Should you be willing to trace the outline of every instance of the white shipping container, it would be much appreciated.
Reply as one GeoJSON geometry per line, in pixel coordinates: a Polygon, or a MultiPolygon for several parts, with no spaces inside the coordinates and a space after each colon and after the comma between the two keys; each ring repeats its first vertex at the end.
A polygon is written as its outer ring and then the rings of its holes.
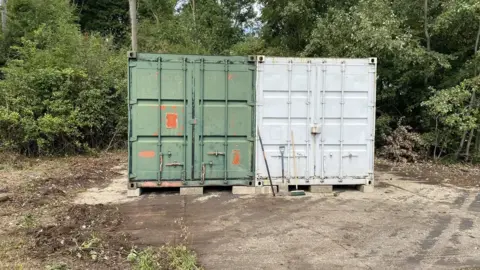
{"type": "MultiPolygon", "coordinates": [[[[274,184],[288,184],[293,185],[298,181],[298,185],[373,185],[376,77],[377,58],[354,59],[293,58],[264,57],[257,65],[257,97],[256,124],[261,133],[268,163],[274,184]],[[296,160],[296,177],[295,175],[292,143],[294,143],[296,160]],[[283,161],[280,151],[281,146],[285,147],[283,161]],[[284,179],[282,179],[282,160],[284,164],[284,179]]],[[[268,176],[260,144],[257,137],[256,152],[256,185],[267,184],[266,180],[268,176]]]]}

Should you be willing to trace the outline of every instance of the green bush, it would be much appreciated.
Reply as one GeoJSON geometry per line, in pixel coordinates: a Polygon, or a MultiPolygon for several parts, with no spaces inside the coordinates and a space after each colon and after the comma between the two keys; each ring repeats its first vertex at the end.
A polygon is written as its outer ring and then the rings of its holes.
{"type": "Polygon", "coordinates": [[[1,149],[12,150],[32,155],[41,154],[60,154],[87,151],[91,148],[102,148],[119,139],[125,140],[127,111],[126,98],[126,58],[124,53],[117,51],[109,39],[96,35],[83,35],[75,24],[58,19],[55,23],[41,25],[34,32],[31,38],[23,37],[20,44],[11,47],[16,57],[9,60],[1,70],[5,79],[0,81],[0,133],[1,149]]]}

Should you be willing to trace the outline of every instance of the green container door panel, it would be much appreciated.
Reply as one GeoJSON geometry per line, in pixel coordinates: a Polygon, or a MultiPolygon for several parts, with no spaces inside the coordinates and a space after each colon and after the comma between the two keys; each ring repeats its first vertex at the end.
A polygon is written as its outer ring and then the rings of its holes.
{"type": "Polygon", "coordinates": [[[209,64],[205,63],[205,81],[204,100],[225,100],[226,88],[227,82],[229,87],[228,98],[231,101],[242,101],[253,102],[254,97],[253,94],[254,88],[252,87],[254,76],[251,65],[243,64],[229,64],[228,66],[223,63],[221,64],[209,64]]]}
{"type": "Polygon", "coordinates": [[[244,180],[246,184],[253,179],[253,139],[255,135],[254,126],[254,102],[255,96],[254,89],[255,63],[248,63],[245,57],[215,57],[139,54],[137,59],[130,59],[129,65],[130,141],[130,178],[135,181],[186,181],[187,186],[189,181],[217,181],[222,185],[231,183],[242,184],[244,180]]]}
{"type": "Polygon", "coordinates": [[[227,160],[228,179],[251,179],[252,167],[252,143],[244,140],[229,139],[227,152],[224,152],[224,140],[208,139],[204,141],[205,151],[203,155],[203,158],[205,165],[206,179],[215,180],[224,180],[225,174],[225,158],[227,160]]]}
{"type": "Polygon", "coordinates": [[[153,139],[141,138],[140,139],[132,143],[131,152],[131,163],[132,171],[135,175],[137,180],[138,179],[146,180],[151,179],[157,179],[158,174],[160,167],[160,161],[158,153],[158,147],[157,140],[153,139]]]}
{"type": "MultiPolygon", "coordinates": [[[[173,100],[182,100],[183,103],[184,95],[184,91],[187,90],[187,98],[189,95],[190,91],[188,83],[191,83],[191,71],[183,70],[183,63],[173,62],[161,62],[161,78],[160,76],[161,83],[161,97],[162,101],[173,100]],[[184,85],[187,84],[187,86],[184,85]]],[[[159,89],[157,87],[157,99],[159,89]]]]}
{"type": "Polygon", "coordinates": [[[158,87],[159,83],[157,65],[156,63],[148,62],[134,62],[135,66],[130,69],[130,78],[130,87],[135,90],[129,92],[130,97],[130,101],[135,103],[138,99],[147,100],[158,100],[158,87]]]}
{"type": "Polygon", "coordinates": [[[187,167],[186,160],[185,155],[188,149],[183,140],[183,137],[174,138],[162,138],[162,143],[161,147],[162,151],[161,167],[160,180],[184,180],[186,176],[188,178],[189,175],[185,173],[186,165],[187,167]]]}
{"type": "Polygon", "coordinates": [[[136,139],[137,137],[148,136],[158,136],[159,128],[158,124],[151,124],[154,123],[158,123],[159,121],[160,107],[159,109],[158,101],[153,101],[149,100],[145,101],[141,100],[134,104],[131,108],[132,133],[132,137],[136,139]]]}
{"type": "Polygon", "coordinates": [[[245,63],[225,62],[210,63],[206,61],[198,73],[196,81],[204,82],[196,86],[196,115],[200,116],[199,127],[195,128],[196,145],[195,150],[195,180],[202,179],[202,171],[206,180],[220,180],[225,181],[236,180],[245,180],[246,185],[253,176],[253,163],[252,159],[253,143],[252,139],[255,135],[253,129],[254,105],[254,66],[245,63]]]}
{"type": "Polygon", "coordinates": [[[203,121],[204,129],[204,136],[224,136],[227,127],[229,136],[237,136],[252,137],[252,124],[254,114],[253,107],[245,104],[229,104],[228,109],[228,124],[225,128],[225,104],[205,102],[204,112],[205,112],[203,121]]]}

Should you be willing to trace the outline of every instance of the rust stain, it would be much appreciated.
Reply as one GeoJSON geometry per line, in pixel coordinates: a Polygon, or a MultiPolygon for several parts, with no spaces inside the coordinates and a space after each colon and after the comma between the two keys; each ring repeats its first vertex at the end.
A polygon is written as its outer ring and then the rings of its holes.
{"type": "Polygon", "coordinates": [[[234,165],[239,165],[240,163],[240,150],[233,150],[232,152],[233,156],[232,163],[234,165]]]}
{"type": "Polygon", "coordinates": [[[155,181],[144,181],[146,182],[142,182],[137,185],[139,187],[143,187],[148,188],[148,187],[152,188],[157,187],[179,187],[183,186],[182,182],[180,181],[165,181],[160,183],[155,181]]]}
{"type": "Polygon", "coordinates": [[[176,105],[172,105],[172,109],[175,110],[176,110],[177,106],[176,105]]]}
{"type": "Polygon", "coordinates": [[[182,134],[183,133],[179,132],[178,131],[177,136],[181,136],[182,134]]]}
{"type": "Polygon", "coordinates": [[[228,80],[232,80],[233,78],[233,74],[229,73],[228,76],[228,80]]]}
{"type": "Polygon", "coordinates": [[[154,136],[158,136],[158,132],[156,132],[152,135],[154,136]]]}
{"type": "Polygon", "coordinates": [[[165,107],[167,106],[164,105],[160,106],[161,111],[162,110],[165,110],[167,108],[165,107]]]}
{"type": "Polygon", "coordinates": [[[138,153],[139,157],[146,158],[151,158],[155,157],[155,151],[142,151],[138,153]]]}
{"type": "Polygon", "coordinates": [[[184,130],[184,126],[182,125],[180,129],[181,130],[183,131],[184,130]]]}
{"type": "Polygon", "coordinates": [[[184,112],[184,108],[182,106],[182,112],[184,112]]]}
{"type": "Polygon", "coordinates": [[[166,127],[169,129],[176,129],[178,124],[178,117],[177,113],[167,113],[166,116],[166,127]]]}

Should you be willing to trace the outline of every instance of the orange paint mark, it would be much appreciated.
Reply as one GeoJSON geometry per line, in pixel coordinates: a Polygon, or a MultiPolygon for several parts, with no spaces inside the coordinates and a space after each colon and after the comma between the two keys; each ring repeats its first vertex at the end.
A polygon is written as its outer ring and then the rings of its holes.
{"type": "Polygon", "coordinates": [[[181,136],[182,134],[183,133],[179,132],[178,131],[177,136],[181,136]]]}
{"type": "Polygon", "coordinates": [[[183,131],[184,130],[184,126],[182,125],[180,129],[183,131]]]}
{"type": "Polygon", "coordinates": [[[138,153],[139,157],[146,158],[151,158],[155,157],[155,151],[142,151],[138,153]]]}
{"type": "Polygon", "coordinates": [[[175,110],[176,110],[177,106],[176,105],[172,105],[172,109],[175,110]]]}
{"type": "Polygon", "coordinates": [[[182,106],[182,112],[184,112],[184,108],[182,106]]]}
{"type": "Polygon", "coordinates": [[[169,129],[176,129],[178,124],[178,115],[175,113],[167,113],[166,116],[166,127],[169,129]]]}
{"type": "Polygon", "coordinates": [[[228,80],[232,80],[233,78],[233,74],[229,73],[228,76],[228,80]]]}
{"type": "Polygon", "coordinates": [[[239,165],[240,163],[240,150],[233,150],[232,152],[233,156],[232,163],[234,165],[239,165]]]}
{"type": "Polygon", "coordinates": [[[158,136],[158,132],[156,132],[152,135],[154,136],[158,136]]]}
{"type": "Polygon", "coordinates": [[[165,107],[167,106],[164,105],[160,106],[161,111],[162,110],[165,110],[167,108],[165,107]]]}
{"type": "Polygon", "coordinates": [[[236,136],[237,135],[234,131],[233,135],[236,136]]]}

